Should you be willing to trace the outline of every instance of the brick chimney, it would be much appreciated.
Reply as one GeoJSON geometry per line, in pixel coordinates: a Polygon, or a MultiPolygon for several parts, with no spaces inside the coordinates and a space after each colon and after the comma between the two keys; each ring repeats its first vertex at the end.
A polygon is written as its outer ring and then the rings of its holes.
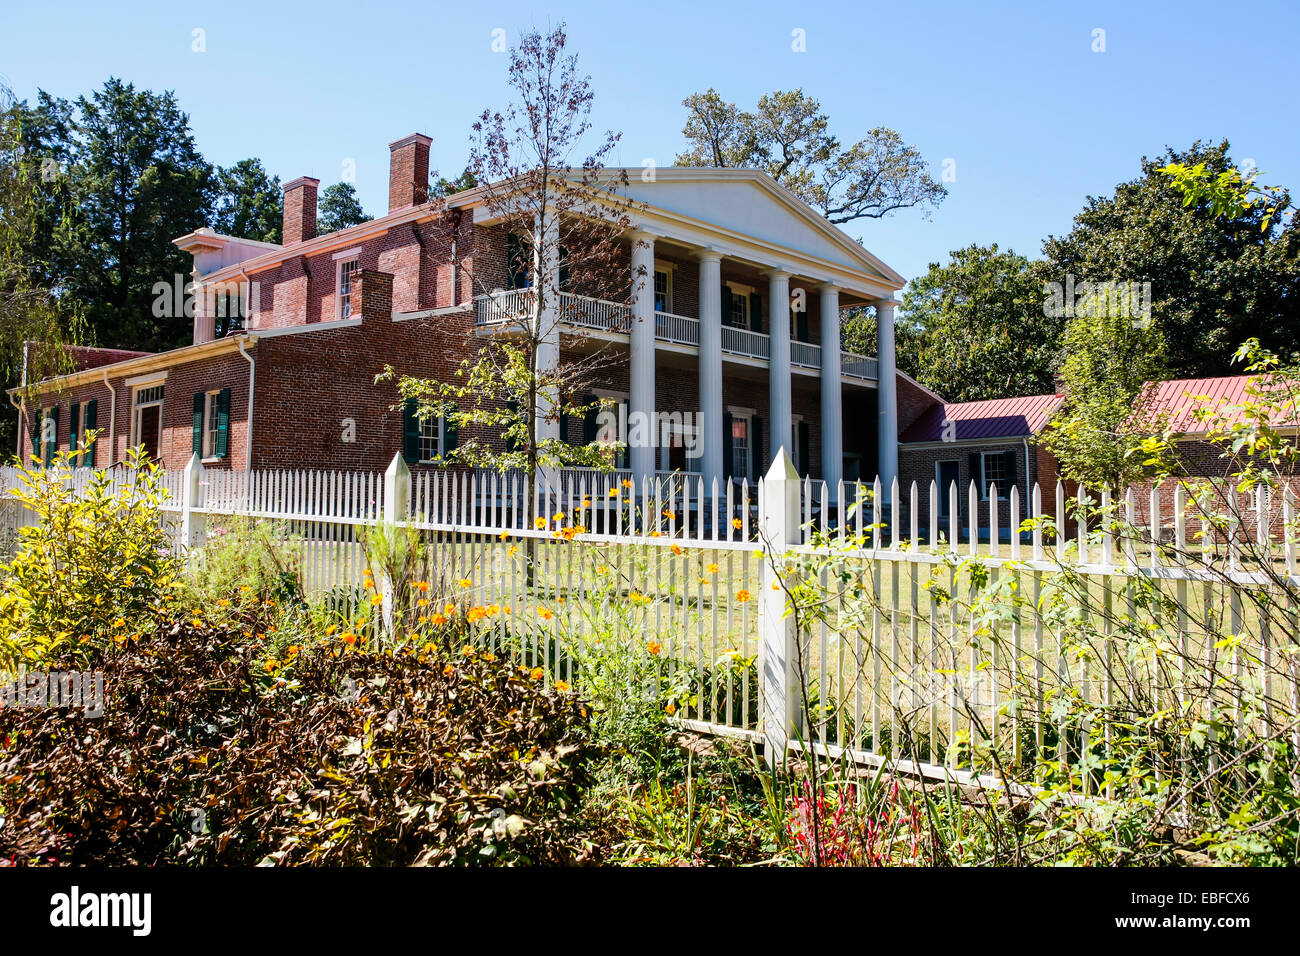
{"type": "Polygon", "coordinates": [[[353,315],[359,316],[363,324],[379,320],[390,321],[392,317],[393,285],[394,276],[390,273],[367,269],[358,269],[352,276],[353,315]]]}
{"type": "Polygon", "coordinates": [[[289,246],[297,244],[315,237],[317,224],[317,191],[320,180],[308,177],[300,177],[283,185],[283,228],[282,245],[289,246]]]}
{"type": "Polygon", "coordinates": [[[428,199],[429,166],[431,138],[423,134],[413,133],[390,144],[390,180],[389,213],[425,203],[428,199]]]}

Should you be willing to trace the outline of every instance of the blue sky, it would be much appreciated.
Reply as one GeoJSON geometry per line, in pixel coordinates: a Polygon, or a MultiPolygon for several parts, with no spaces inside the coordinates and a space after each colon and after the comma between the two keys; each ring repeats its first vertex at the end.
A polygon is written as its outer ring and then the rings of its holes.
{"type": "Polygon", "coordinates": [[[567,2],[538,6],[509,3],[222,3],[203,9],[172,3],[105,4],[11,3],[0,39],[0,74],[20,97],[32,98],[39,87],[67,98],[97,88],[111,74],[147,88],[175,90],[205,157],[219,165],[258,155],[283,180],[306,174],[334,183],[352,159],[361,200],[372,215],[386,210],[387,142],[416,130],[434,137],[433,164],[448,175],[463,168],[470,123],[483,108],[504,104],[506,58],[490,50],[494,28],[513,40],[523,28],[567,21],[571,46],[594,82],[596,126],[623,132],[618,161],[635,167],[648,157],[667,165],[682,146],[683,97],[709,87],[749,109],[763,92],[799,87],[820,99],[840,139],[851,141],[877,124],[892,127],[921,150],[938,175],[945,159],[954,160],[950,196],[928,221],[912,210],[846,227],[878,255],[909,278],[962,245],[994,242],[1036,255],[1044,236],[1064,233],[1088,194],[1102,194],[1137,172],[1139,158],[1203,139],[1229,138],[1236,160],[1253,159],[1268,180],[1300,188],[1300,126],[1293,98],[1295,62],[1287,57],[1300,24],[1300,5],[1292,3],[845,3],[834,6],[766,2],[716,4],[663,0],[652,5],[567,2]],[[806,35],[806,53],[790,49],[796,28],[806,35]],[[1095,29],[1105,30],[1105,53],[1092,52],[1095,29]],[[207,52],[192,52],[195,29],[203,29],[207,52]]]}

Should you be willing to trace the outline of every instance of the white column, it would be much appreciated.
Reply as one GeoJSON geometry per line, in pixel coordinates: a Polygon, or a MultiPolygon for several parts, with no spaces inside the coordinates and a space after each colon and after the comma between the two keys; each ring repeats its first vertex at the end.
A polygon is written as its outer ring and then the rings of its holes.
{"type": "Polygon", "coordinates": [[[628,432],[630,466],[639,488],[642,476],[652,476],[655,469],[654,445],[655,417],[655,323],[653,278],[654,266],[654,236],[641,231],[631,233],[632,242],[631,257],[633,300],[630,339],[629,427],[628,432]]]}
{"type": "Polygon", "coordinates": [[[832,496],[837,495],[837,486],[842,477],[843,448],[841,335],[838,290],[833,284],[824,283],[819,286],[820,301],[821,375],[820,395],[821,401],[821,431],[820,435],[822,466],[821,474],[832,496]]]}
{"type": "Polygon", "coordinates": [[[894,333],[894,311],[896,303],[892,299],[876,301],[878,334],[877,339],[878,383],[877,395],[878,405],[878,472],[885,500],[892,500],[892,484],[898,473],[898,420],[896,386],[896,371],[894,333]]]}
{"type": "MultiPolygon", "coordinates": [[[[536,321],[536,334],[538,338],[536,367],[539,379],[551,377],[558,366],[560,349],[558,267],[558,224],[553,213],[548,213],[544,236],[541,221],[535,221],[533,259],[534,289],[540,300],[536,321]]],[[[559,438],[558,393],[555,387],[538,388],[534,413],[536,417],[538,441],[559,438]]]]}
{"type": "Polygon", "coordinates": [[[783,448],[793,457],[792,433],[791,364],[789,293],[790,273],[777,269],[769,272],[769,323],[770,351],[769,374],[769,438],[768,461],[775,461],[779,450],[783,448]]]}
{"type": "Polygon", "coordinates": [[[717,480],[720,486],[727,476],[722,454],[723,434],[723,387],[721,333],[722,320],[721,301],[720,255],[710,250],[699,253],[699,360],[700,446],[703,453],[698,463],[707,493],[711,492],[713,481],[717,480]]]}

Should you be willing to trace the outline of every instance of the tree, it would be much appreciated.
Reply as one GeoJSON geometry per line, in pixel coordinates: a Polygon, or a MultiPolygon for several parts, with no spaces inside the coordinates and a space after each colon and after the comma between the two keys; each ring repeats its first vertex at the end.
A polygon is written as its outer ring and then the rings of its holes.
{"type": "Polygon", "coordinates": [[[917,342],[913,374],[922,383],[953,401],[971,401],[1052,391],[1054,363],[1065,318],[1045,315],[1043,284],[1039,266],[1011,250],[1001,251],[996,244],[987,247],[974,245],[951,252],[948,264],[931,263],[928,272],[911,283],[905,292],[899,322],[914,329],[917,342]]]}
{"type": "Polygon", "coordinates": [[[67,158],[59,174],[65,178],[67,205],[51,238],[49,284],[59,295],[84,304],[86,322],[100,340],[116,347],[161,350],[185,344],[192,335],[191,320],[177,309],[153,310],[155,283],[187,282],[190,260],[171,240],[207,224],[212,212],[213,170],[198,152],[185,114],[170,91],[157,94],[110,77],[102,89],[72,104],[41,94],[34,125],[54,154],[67,158]]]}
{"type": "MultiPolygon", "coordinates": [[[[29,149],[27,144],[40,142],[39,131],[25,126],[33,114],[23,105],[15,102],[8,89],[0,86],[0,371],[6,388],[17,386],[22,380],[33,381],[71,370],[63,343],[77,341],[81,330],[80,316],[72,302],[61,303],[45,283],[54,270],[42,252],[48,249],[54,218],[48,214],[49,204],[59,198],[57,155],[29,149]]],[[[0,443],[11,449],[16,441],[16,418],[9,405],[0,425],[0,443]]]]}
{"type": "Polygon", "coordinates": [[[1146,439],[1162,430],[1160,423],[1147,407],[1144,398],[1148,385],[1164,376],[1165,345],[1161,331],[1154,323],[1134,320],[1127,310],[1114,309],[1109,296],[1097,295],[1083,300],[1066,326],[1062,344],[1061,374],[1066,396],[1064,408],[1037,440],[1058,459],[1063,476],[1094,489],[1121,489],[1142,476],[1145,468],[1143,450],[1146,439]]]}
{"type": "Polygon", "coordinates": [[[829,130],[829,120],[818,101],[799,89],[760,96],[755,113],[741,111],[711,88],[682,101],[689,113],[683,131],[690,146],[675,158],[678,166],[752,167],[768,172],[774,179],[824,215],[832,223],[841,224],[864,218],[880,218],[902,208],[937,206],[946,195],[946,188],[932,178],[918,149],[903,142],[896,131],[879,126],[846,148],[829,130]]]}
{"type": "MultiPolygon", "coordinates": [[[[620,264],[622,236],[630,226],[631,203],[618,191],[628,183],[625,174],[606,171],[604,161],[620,137],[610,131],[600,135],[584,157],[593,97],[589,78],[578,71],[576,55],[566,54],[566,35],[562,23],[546,36],[530,30],[511,51],[507,82],[515,98],[503,111],[484,110],[473,126],[468,174],[483,189],[483,211],[513,247],[511,269],[527,273],[511,335],[473,343],[473,357],[463,361],[451,382],[400,376],[397,387],[404,400],[417,402],[420,419],[443,415],[462,438],[444,460],[504,471],[518,468],[528,476],[525,494],[531,496],[539,470],[575,465],[609,467],[609,449],[599,442],[573,446],[557,431],[565,417],[583,415],[592,407],[580,398],[594,370],[610,360],[606,351],[562,357],[558,344],[565,311],[560,297],[562,274],[575,267],[565,290],[625,302],[630,290],[625,266],[620,264]]],[[[481,293],[494,293],[494,280],[480,269],[472,273],[481,293]]],[[[458,228],[454,215],[443,217],[447,229],[458,228]]],[[[390,366],[380,378],[398,376],[390,366]]]]}
{"type": "Polygon", "coordinates": [[[279,178],[268,174],[259,159],[249,158],[240,161],[233,166],[219,169],[216,174],[217,194],[212,225],[218,233],[263,242],[280,243],[282,233],[282,197],[279,178]]]}
{"type": "Polygon", "coordinates": [[[1202,170],[1205,178],[1216,178],[1233,170],[1227,140],[1213,146],[1197,142],[1184,152],[1169,150],[1159,160],[1141,159],[1141,176],[1118,186],[1110,197],[1090,197],[1068,236],[1047,239],[1043,249],[1057,283],[1070,277],[1095,282],[1150,282],[1150,314],[1167,343],[1170,372],[1189,377],[1233,374],[1229,360],[1237,344],[1254,335],[1267,349],[1289,355],[1300,349],[1300,231],[1294,220],[1284,229],[1278,217],[1269,218],[1269,203],[1218,207],[1212,195],[1192,195],[1191,202],[1164,170],[1173,165],[1202,170]]]}
{"type": "Polygon", "coordinates": [[[327,187],[321,194],[318,210],[318,234],[324,235],[367,222],[373,218],[365,213],[357,197],[355,189],[351,183],[341,182],[327,187]]]}
{"type": "Polygon", "coordinates": [[[450,180],[440,176],[433,183],[430,190],[431,198],[444,198],[475,187],[479,184],[470,169],[465,169],[459,176],[450,180]]]}

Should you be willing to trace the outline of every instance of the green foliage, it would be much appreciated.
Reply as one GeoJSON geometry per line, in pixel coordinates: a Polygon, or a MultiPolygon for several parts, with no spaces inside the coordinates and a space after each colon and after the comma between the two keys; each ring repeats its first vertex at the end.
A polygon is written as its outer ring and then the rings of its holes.
{"type": "Polygon", "coordinates": [[[682,102],[689,112],[683,132],[690,146],[674,160],[678,166],[748,167],[767,171],[775,180],[820,212],[832,223],[845,223],[864,218],[880,218],[897,210],[916,206],[937,207],[948,191],[931,176],[917,148],[904,143],[896,131],[881,126],[873,129],[863,138],[847,146],[829,132],[829,120],[817,100],[798,89],[761,95],[754,113],[738,109],[712,89],[689,96],[682,102]]]}
{"type": "Polygon", "coordinates": [[[1139,178],[1120,184],[1110,196],[1090,197],[1068,236],[1048,238],[1043,249],[1055,282],[1064,282],[1067,273],[1086,281],[1151,282],[1153,320],[1168,345],[1169,370],[1178,378],[1231,374],[1229,358],[1237,344],[1254,335],[1268,348],[1286,356],[1300,349],[1300,231],[1293,224],[1280,233],[1263,225],[1270,215],[1268,202],[1225,202],[1223,188],[1206,189],[1210,182],[1230,187],[1238,178],[1225,141],[1213,146],[1197,142],[1187,151],[1169,151],[1157,160],[1143,159],[1139,178]],[[1186,191],[1165,171],[1172,168],[1197,170],[1186,191]]]}
{"type": "Polygon", "coordinates": [[[34,513],[38,522],[20,529],[19,550],[11,564],[0,570],[0,666],[39,665],[61,655],[81,659],[129,635],[147,631],[163,618],[177,582],[179,567],[162,524],[159,507],[166,497],[160,470],[137,449],[130,455],[130,480],[119,484],[108,472],[92,472],[80,492],[73,492],[69,453],[61,453],[49,469],[23,469],[14,497],[34,513]]]}
{"type": "MultiPolygon", "coordinates": [[[[898,323],[906,330],[900,337],[912,346],[900,350],[908,364],[906,370],[951,401],[958,402],[1053,392],[1053,371],[1065,319],[1045,315],[1042,266],[995,244],[985,247],[974,245],[951,252],[948,264],[931,263],[928,273],[910,283],[904,295],[898,323]]],[[[866,354],[876,353],[873,345],[866,354]]]]}
{"type": "Polygon", "coordinates": [[[365,213],[356,194],[354,186],[347,182],[340,182],[327,187],[321,194],[318,206],[317,231],[321,236],[367,222],[373,218],[365,213]]]}
{"type": "Polygon", "coordinates": [[[247,605],[266,603],[301,603],[304,599],[301,566],[294,537],[284,523],[235,515],[217,516],[208,517],[204,530],[205,542],[197,554],[187,575],[191,593],[188,597],[198,607],[213,607],[224,601],[247,605]]]}
{"type": "Polygon", "coordinates": [[[259,158],[248,158],[216,171],[216,186],[217,194],[212,224],[217,233],[263,242],[280,243],[282,235],[282,194],[279,177],[268,174],[259,158]]]}
{"type": "Polygon", "coordinates": [[[1146,385],[1162,377],[1165,349],[1161,329],[1113,308],[1107,296],[1087,300],[1068,323],[1063,337],[1061,374],[1066,392],[1066,405],[1037,440],[1057,458],[1064,477],[1095,487],[1118,488],[1140,478],[1147,467],[1146,438],[1163,430],[1156,410],[1149,409],[1142,398],[1146,385]]]}

